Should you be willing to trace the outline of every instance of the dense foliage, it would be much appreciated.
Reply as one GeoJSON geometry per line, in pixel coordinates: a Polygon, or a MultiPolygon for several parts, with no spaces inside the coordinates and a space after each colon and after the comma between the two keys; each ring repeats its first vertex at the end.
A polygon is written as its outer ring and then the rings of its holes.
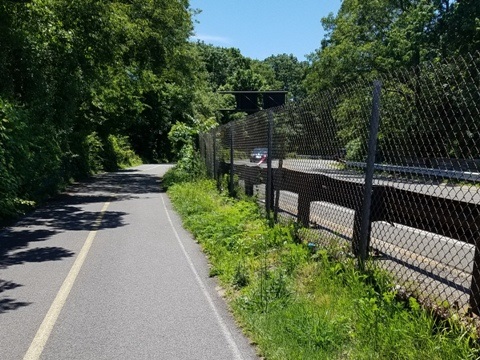
{"type": "Polygon", "coordinates": [[[185,0],[110,1],[88,0],[71,1],[61,0],[41,0],[23,1],[1,0],[0,6],[0,218],[20,210],[22,205],[29,205],[55,191],[71,178],[77,178],[95,172],[114,169],[140,161],[137,154],[147,161],[164,160],[170,158],[170,144],[167,135],[172,123],[186,118],[192,111],[195,94],[191,84],[195,82],[195,54],[188,40],[192,30],[191,13],[185,0]]]}
{"type": "MultiPolygon", "coordinates": [[[[338,87],[360,78],[369,79],[401,67],[411,67],[428,60],[435,62],[454,55],[472,54],[480,49],[480,2],[473,0],[376,0],[372,1],[344,0],[337,15],[331,14],[322,20],[327,33],[320,48],[311,54],[308,61],[300,61],[291,54],[275,54],[263,60],[246,58],[239,50],[190,41],[195,13],[189,6],[188,0],[107,0],[34,0],[28,1],[0,0],[0,219],[31,205],[69,181],[96,172],[126,166],[139,161],[175,161],[195,149],[195,135],[203,128],[238,118],[244,114],[219,113],[218,109],[235,107],[233,96],[217,94],[222,90],[287,90],[289,100],[299,100],[323,90],[338,87]],[[182,144],[168,135],[176,124],[174,133],[187,128],[191,133],[191,142],[182,144]]],[[[353,146],[359,139],[345,131],[343,141],[353,146]]],[[[405,87],[405,92],[415,99],[417,89],[405,87]]],[[[450,98],[462,96],[459,89],[452,89],[450,98]]],[[[446,109],[453,114],[464,109],[446,109]]],[[[400,102],[392,95],[391,104],[400,102]]],[[[348,103],[356,102],[354,93],[348,103]]],[[[431,77],[427,72],[418,76],[431,77]]]]}
{"type": "Polygon", "coordinates": [[[322,47],[310,55],[311,65],[305,83],[310,93],[341,85],[363,77],[373,77],[377,74],[401,68],[411,68],[425,61],[436,61],[457,55],[463,55],[480,50],[480,2],[475,0],[375,0],[366,2],[358,0],[344,0],[337,15],[331,14],[321,20],[327,33],[322,42],[322,47]]]}
{"type": "MultiPolygon", "coordinates": [[[[187,151],[176,141],[170,141],[168,135],[175,124],[191,129],[195,135],[206,124],[223,120],[216,110],[233,105],[231,97],[215,95],[216,90],[273,89],[284,85],[276,79],[275,70],[268,63],[246,58],[236,49],[221,48],[188,41],[193,29],[192,21],[195,11],[189,8],[188,0],[107,1],[93,0],[38,0],[26,1],[0,0],[0,218],[13,214],[56,191],[71,179],[132,164],[139,161],[137,154],[145,161],[166,161],[179,159],[187,151]]],[[[192,149],[194,142],[186,145],[192,149]]]]}
{"type": "Polygon", "coordinates": [[[368,114],[358,111],[370,103],[371,86],[367,89],[361,84],[370,83],[375,79],[381,80],[383,85],[378,160],[393,164],[404,159],[418,163],[428,163],[437,158],[476,159],[480,156],[476,145],[480,140],[478,128],[478,90],[480,62],[480,2],[475,0],[377,0],[365,2],[354,0],[344,0],[337,15],[331,14],[322,20],[327,33],[321,48],[310,56],[311,63],[304,82],[308,94],[314,97],[334,89],[347,89],[348,94],[336,104],[333,110],[334,118],[339,127],[337,140],[347,152],[347,160],[365,160],[366,138],[365,128],[368,114]]]}

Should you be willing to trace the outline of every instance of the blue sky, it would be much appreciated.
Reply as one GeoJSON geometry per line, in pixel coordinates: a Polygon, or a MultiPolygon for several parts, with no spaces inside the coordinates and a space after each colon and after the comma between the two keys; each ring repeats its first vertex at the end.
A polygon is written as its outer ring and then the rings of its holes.
{"type": "Polygon", "coordinates": [[[216,46],[239,48],[244,56],[261,60],[271,55],[278,54],[293,54],[300,60],[305,60],[305,56],[320,47],[320,43],[323,38],[324,34],[320,19],[332,12],[336,15],[342,0],[200,0],[190,0],[190,8],[203,10],[195,18],[199,23],[195,25],[195,38],[216,46]]]}

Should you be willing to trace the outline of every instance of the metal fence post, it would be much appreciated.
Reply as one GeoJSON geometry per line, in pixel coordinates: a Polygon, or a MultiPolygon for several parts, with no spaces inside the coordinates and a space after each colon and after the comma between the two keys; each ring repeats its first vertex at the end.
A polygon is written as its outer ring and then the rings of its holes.
{"type": "Polygon", "coordinates": [[[234,196],[234,145],[234,130],[233,123],[231,123],[230,128],[230,169],[229,188],[229,192],[230,196],[234,196]]]}
{"type": "Polygon", "coordinates": [[[380,117],[381,83],[379,80],[374,81],[373,88],[372,114],[370,124],[369,135],[368,154],[367,158],[365,179],[364,194],[360,224],[360,231],[356,246],[358,250],[357,256],[359,257],[361,267],[363,268],[365,260],[366,260],[371,228],[371,210],[373,187],[373,180],[376,151],[380,117]]]}
{"type": "Polygon", "coordinates": [[[273,199],[273,174],[272,170],[273,138],[273,130],[274,120],[272,110],[268,110],[268,123],[267,140],[268,144],[267,161],[267,171],[266,194],[265,203],[267,215],[270,219],[270,213],[273,207],[272,205],[273,199]]]}
{"type": "Polygon", "coordinates": [[[203,159],[206,166],[206,170],[208,177],[212,171],[210,160],[211,155],[208,148],[209,142],[209,134],[205,133],[203,133],[199,138],[199,142],[203,143],[202,144],[203,152],[203,159]]]}
{"type": "Polygon", "coordinates": [[[478,241],[475,241],[475,248],[473,261],[472,280],[471,279],[470,294],[469,305],[472,312],[477,315],[480,315],[480,250],[478,241]]]}
{"type": "Polygon", "coordinates": [[[213,155],[212,153],[213,161],[213,178],[217,183],[218,181],[217,170],[216,151],[216,142],[217,136],[216,129],[212,129],[211,132],[211,136],[213,144],[212,145],[213,155]]]}

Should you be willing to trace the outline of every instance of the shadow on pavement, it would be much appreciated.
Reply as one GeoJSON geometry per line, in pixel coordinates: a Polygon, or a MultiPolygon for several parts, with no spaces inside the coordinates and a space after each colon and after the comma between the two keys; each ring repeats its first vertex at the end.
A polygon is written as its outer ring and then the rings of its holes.
{"type": "MultiPolygon", "coordinates": [[[[0,314],[4,313],[8,311],[15,310],[21,307],[24,307],[30,305],[30,303],[24,302],[20,302],[10,298],[6,297],[2,297],[0,300],[0,314]]],[[[9,281],[0,280],[0,294],[6,291],[14,289],[18,287],[23,286],[9,281]]]]}
{"type": "Polygon", "coordinates": [[[136,170],[124,170],[114,173],[110,173],[99,175],[73,188],[70,193],[82,192],[83,193],[101,193],[105,196],[111,195],[120,196],[121,199],[132,197],[130,194],[137,195],[160,192],[160,184],[161,180],[157,175],[146,174],[136,170]]]}
{"type": "MultiPolygon", "coordinates": [[[[100,213],[99,211],[86,211],[78,206],[64,205],[64,206],[36,212],[35,217],[30,219],[27,226],[37,226],[46,227],[54,233],[66,231],[90,231],[95,229],[96,225],[96,221],[100,213]]],[[[122,218],[127,214],[123,212],[113,211],[107,211],[102,218],[101,229],[124,226],[122,218]]],[[[2,237],[0,234],[0,240],[2,237]]]]}
{"type": "MultiPolygon", "coordinates": [[[[83,209],[82,205],[128,200],[137,197],[142,194],[157,193],[161,191],[160,180],[157,176],[143,173],[137,170],[125,170],[119,172],[102,174],[95,177],[86,182],[77,184],[67,191],[23,218],[11,226],[0,231],[0,268],[28,262],[54,261],[73,256],[73,253],[65,249],[57,247],[51,247],[31,248],[20,252],[16,250],[27,248],[31,242],[47,242],[56,234],[69,231],[93,231],[96,227],[96,221],[101,211],[90,211],[83,209]]],[[[127,213],[107,210],[102,219],[100,229],[118,228],[125,225],[123,220],[127,213]]]]}
{"type": "MultiPolygon", "coordinates": [[[[99,175],[86,182],[74,185],[64,193],[58,196],[10,226],[0,230],[0,269],[4,269],[10,266],[28,263],[36,263],[52,261],[59,261],[74,256],[74,252],[58,246],[48,246],[48,242],[55,235],[70,231],[91,231],[95,229],[100,210],[96,211],[86,210],[83,206],[90,204],[129,200],[140,197],[142,194],[157,193],[161,192],[160,179],[156,176],[142,173],[137,170],[125,170],[115,173],[110,173],[99,175]],[[32,244],[43,242],[42,246],[33,247],[32,244]]],[[[8,290],[12,290],[23,285],[0,279],[0,314],[26,306],[31,303],[18,301],[2,294],[8,290]]],[[[125,226],[124,218],[127,212],[111,211],[107,210],[102,219],[100,229],[109,229],[125,226]]]]}
{"type": "Polygon", "coordinates": [[[40,248],[36,248],[14,253],[7,256],[3,256],[0,260],[0,269],[5,268],[8,266],[22,264],[28,262],[35,262],[56,261],[60,260],[66,257],[70,257],[74,255],[74,253],[63,248],[59,247],[44,247],[40,248]]]}

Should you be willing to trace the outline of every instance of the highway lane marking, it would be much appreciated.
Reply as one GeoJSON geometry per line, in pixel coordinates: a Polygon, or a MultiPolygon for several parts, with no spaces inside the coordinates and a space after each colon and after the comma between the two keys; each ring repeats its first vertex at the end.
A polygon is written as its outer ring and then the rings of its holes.
{"type": "Polygon", "coordinates": [[[243,358],[239,349],[234,339],[225,322],[220,315],[204,283],[196,270],[194,265],[184,246],[182,241],[177,231],[169,214],[163,195],[161,197],[166,214],[171,227],[173,231],[177,241],[186,259],[191,270],[192,271],[199,286],[208,303],[214,314],[224,336],[227,342],[229,347],[233,353],[235,359],[242,360],[243,358]]]}
{"type": "Polygon", "coordinates": [[[23,359],[26,360],[34,360],[39,359],[49,338],[60,313],[66,301],[91,247],[106,211],[111,202],[106,202],[102,208],[94,223],[93,228],[88,235],[83,246],[63,283],[36,334],[28,350],[23,359]]]}

